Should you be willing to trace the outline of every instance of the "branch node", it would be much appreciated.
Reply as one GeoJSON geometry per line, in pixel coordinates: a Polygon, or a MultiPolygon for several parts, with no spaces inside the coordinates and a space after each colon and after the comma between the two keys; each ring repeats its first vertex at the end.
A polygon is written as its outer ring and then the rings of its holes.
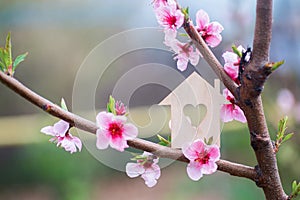
{"type": "Polygon", "coordinates": [[[252,80],[252,76],[248,73],[246,74],[245,75],[245,76],[248,80],[252,80]]]}
{"type": "Polygon", "coordinates": [[[43,111],[44,110],[46,112],[47,112],[51,111],[52,107],[52,106],[48,104],[45,104],[41,107],[43,111]]]}
{"type": "Polygon", "coordinates": [[[251,145],[252,147],[255,151],[264,150],[264,148],[268,146],[269,142],[269,138],[263,137],[262,136],[258,134],[253,131],[250,132],[251,137],[250,142],[251,140],[251,145]]]}
{"type": "Polygon", "coordinates": [[[244,102],[246,106],[250,106],[248,107],[253,108],[253,104],[251,100],[250,99],[246,99],[244,102]]]}
{"type": "Polygon", "coordinates": [[[260,167],[258,166],[260,165],[256,165],[254,168],[254,171],[255,169],[257,175],[254,181],[255,181],[256,185],[261,188],[265,187],[267,182],[265,180],[264,182],[263,174],[260,167]]]}

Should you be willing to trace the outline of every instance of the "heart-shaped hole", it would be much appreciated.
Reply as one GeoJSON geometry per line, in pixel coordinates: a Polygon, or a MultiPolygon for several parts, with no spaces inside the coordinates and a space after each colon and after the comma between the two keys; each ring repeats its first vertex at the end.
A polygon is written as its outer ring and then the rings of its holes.
{"type": "Polygon", "coordinates": [[[190,104],[186,105],[185,106],[183,109],[184,115],[190,119],[191,121],[191,125],[197,127],[198,127],[205,117],[207,112],[207,109],[205,105],[201,104],[197,105],[196,107],[190,104]]]}

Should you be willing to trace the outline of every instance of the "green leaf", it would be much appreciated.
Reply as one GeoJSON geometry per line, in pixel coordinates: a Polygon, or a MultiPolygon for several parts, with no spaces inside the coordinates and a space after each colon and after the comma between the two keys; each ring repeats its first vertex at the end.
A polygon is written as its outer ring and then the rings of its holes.
{"type": "Polygon", "coordinates": [[[290,139],[294,134],[295,133],[290,133],[286,135],[285,134],[284,138],[283,138],[281,143],[283,143],[290,139]]]}
{"type": "Polygon", "coordinates": [[[242,52],[239,51],[237,47],[233,44],[232,47],[233,52],[239,56],[237,57],[240,57],[241,59],[242,55],[242,52]]]}
{"type": "Polygon", "coordinates": [[[146,156],[140,155],[136,155],[136,156],[130,159],[130,160],[135,161],[139,160],[140,161],[144,161],[148,158],[146,156]]]}
{"type": "Polygon", "coordinates": [[[61,100],[61,108],[66,111],[68,111],[68,109],[64,99],[63,97],[61,100]]]}
{"type": "Polygon", "coordinates": [[[10,65],[11,61],[10,63],[9,55],[9,51],[8,53],[7,49],[4,49],[3,52],[3,61],[6,67],[6,71],[10,65]]]}
{"type": "Polygon", "coordinates": [[[163,146],[170,146],[171,145],[171,141],[170,138],[171,139],[169,135],[168,138],[168,139],[166,139],[160,135],[158,133],[157,136],[160,142],[158,144],[162,145],[163,146]]]}
{"type": "Polygon", "coordinates": [[[274,71],[280,67],[280,66],[284,64],[285,61],[283,60],[278,62],[272,63],[272,71],[274,71]]]}
{"type": "Polygon", "coordinates": [[[7,36],[6,41],[5,50],[7,55],[5,57],[6,61],[6,65],[7,67],[11,65],[12,65],[12,56],[11,47],[12,49],[11,40],[11,33],[9,32],[7,36]]]}
{"type": "Polygon", "coordinates": [[[5,69],[5,66],[0,60],[0,69],[3,73],[5,69]]]}
{"type": "Polygon", "coordinates": [[[112,114],[116,115],[115,104],[115,99],[110,95],[108,104],[107,105],[107,112],[114,113],[112,114]]]}
{"type": "Polygon", "coordinates": [[[185,19],[188,20],[189,18],[189,7],[185,7],[187,8],[182,8],[181,10],[184,15],[185,19]]]}
{"type": "Polygon", "coordinates": [[[296,195],[299,195],[300,191],[300,184],[299,182],[296,188],[296,195]]]}
{"type": "Polygon", "coordinates": [[[13,71],[15,71],[16,67],[22,62],[23,62],[28,54],[28,52],[25,53],[18,56],[17,57],[14,62],[13,65],[13,71]]]}
{"type": "Polygon", "coordinates": [[[186,33],[179,33],[179,36],[186,37],[190,36],[186,33]]]}
{"type": "Polygon", "coordinates": [[[5,64],[5,58],[3,57],[5,57],[4,53],[4,49],[0,47],[0,59],[3,64],[5,64]]]}
{"type": "Polygon", "coordinates": [[[297,188],[297,183],[295,179],[292,184],[292,193],[294,193],[295,192],[297,188]]]}
{"type": "Polygon", "coordinates": [[[287,124],[288,118],[286,115],[284,118],[279,121],[278,128],[277,140],[282,139],[284,135],[287,128],[287,124]]]}

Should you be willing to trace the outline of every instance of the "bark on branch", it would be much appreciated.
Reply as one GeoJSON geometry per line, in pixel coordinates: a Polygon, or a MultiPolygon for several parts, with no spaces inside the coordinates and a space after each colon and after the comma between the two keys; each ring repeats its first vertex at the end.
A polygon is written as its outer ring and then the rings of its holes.
{"type": "MultiPolygon", "coordinates": [[[[4,73],[0,71],[0,81],[9,88],[33,104],[37,106],[49,114],[64,120],[68,122],[75,127],[93,134],[95,134],[98,128],[95,123],[81,117],[70,112],[64,110],[55,104],[37,94],[25,86],[13,77],[9,76],[4,73]]],[[[184,157],[181,150],[167,147],[156,144],[142,139],[136,138],[128,141],[128,145],[134,148],[149,152],[151,152],[159,157],[172,159],[184,162],[189,162],[187,158],[184,157]]],[[[223,160],[217,161],[218,170],[228,173],[234,176],[242,177],[247,178],[253,180],[257,180],[257,174],[254,168],[247,166],[223,160]]]]}
{"type": "Polygon", "coordinates": [[[258,179],[256,181],[257,185],[263,189],[267,200],[286,200],[287,196],[284,191],[281,182],[278,170],[277,163],[266,122],[262,104],[261,95],[265,82],[272,71],[268,64],[269,58],[269,53],[272,31],[272,10],[273,4],[272,0],[257,0],[256,17],[253,46],[253,51],[250,63],[246,66],[242,76],[241,86],[237,87],[228,78],[222,67],[213,55],[210,50],[189,20],[186,20],[184,27],[187,33],[197,48],[217,75],[236,98],[238,104],[244,112],[247,119],[251,140],[251,145],[255,152],[258,164],[257,170],[259,175],[258,179]]]}

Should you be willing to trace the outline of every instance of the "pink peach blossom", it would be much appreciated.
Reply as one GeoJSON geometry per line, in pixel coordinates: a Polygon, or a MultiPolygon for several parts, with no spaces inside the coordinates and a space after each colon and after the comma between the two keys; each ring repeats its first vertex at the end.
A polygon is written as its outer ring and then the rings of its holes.
{"type": "Polygon", "coordinates": [[[221,118],[223,122],[229,122],[233,120],[235,120],[239,121],[243,123],[246,123],[247,121],[243,111],[240,108],[240,107],[234,104],[234,98],[233,96],[228,89],[224,89],[223,92],[223,96],[231,103],[222,105],[221,110],[221,118]]]}
{"type": "Polygon", "coordinates": [[[176,39],[169,37],[171,38],[167,38],[166,36],[165,44],[168,46],[174,51],[176,55],[173,59],[177,59],[177,68],[181,71],[185,71],[189,61],[192,65],[196,66],[198,64],[200,56],[200,54],[198,50],[194,50],[193,46],[190,45],[192,44],[186,43],[182,43],[176,39]]]}
{"type": "Polygon", "coordinates": [[[60,146],[64,148],[65,150],[70,152],[71,153],[77,152],[77,147],[80,152],[82,147],[82,143],[81,141],[78,137],[72,136],[69,130],[70,124],[62,120],[60,120],[60,121],[54,124],[54,126],[48,126],[41,129],[41,132],[47,135],[54,136],[49,141],[56,143],[57,143],[57,146],[60,146]]]}
{"type": "MultiPolygon", "coordinates": [[[[239,70],[239,67],[240,59],[236,53],[227,51],[221,56],[223,57],[225,62],[224,67],[225,72],[229,75],[231,79],[237,82],[239,70]]],[[[240,45],[237,49],[241,52],[243,52],[246,50],[241,46],[240,45]]]]}
{"type": "Polygon", "coordinates": [[[161,174],[160,168],[158,164],[159,158],[158,158],[152,154],[147,152],[144,152],[139,158],[141,159],[137,159],[137,163],[127,163],[126,167],[126,171],[127,175],[131,178],[134,178],[140,175],[144,179],[145,183],[148,187],[152,187],[156,185],[157,181],[161,174]]]}
{"type": "Polygon", "coordinates": [[[220,34],[224,29],[222,25],[218,22],[210,22],[210,20],[208,14],[203,10],[199,10],[196,15],[196,25],[197,30],[208,45],[212,47],[216,47],[222,41],[222,37],[220,34]]]}
{"type": "Polygon", "coordinates": [[[182,26],[182,25],[184,21],[184,14],[178,9],[176,4],[175,1],[171,0],[168,0],[166,4],[160,3],[161,6],[157,7],[154,11],[155,11],[156,17],[159,24],[166,29],[172,30],[175,31],[182,26]]]}
{"type": "Polygon", "coordinates": [[[152,2],[154,9],[157,9],[162,6],[166,6],[168,1],[169,0],[155,0],[152,2]]]}
{"type": "Polygon", "coordinates": [[[216,145],[206,145],[201,139],[197,139],[199,140],[196,140],[192,143],[183,147],[182,151],[185,157],[190,160],[190,161],[187,167],[187,173],[190,178],[195,181],[199,180],[203,175],[204,174],[211,174],[217,171],[217,166],[216,162],[220,159],[220,151],[218,146],[216,145]]]}
{"type": "Polygon", "coordinates": [[[127,143],[127,140],[136,138],[138,134],[138,130],[134,125],[130,123],[126,123],[127,118],[124,116],[116,116],[111,113],[105,112],[100,112],[97,116],[96,118],[97,124],[99,128],[96,133],[97,139],[96,145],[98,149],[106,149],[109,145],[113,148],[117,150],[122,152],[125,148],[129,147],[127,143]]]}
{"type": "Polygon", "coordinates": [[[115,104],[116,115],[125,115],[126,113],[126,107],[121,101],[117,101],[115,104]]]}
{"type": "Polygon", "coordinates": [[[239,60],[238,55],[232,52],[226,51],[222,56],[224,59],[225,60],[224,69],[226,72],[231,78],[232,79],[236,81],[238,77],[239,65],[238,66],[239,60]]]}

